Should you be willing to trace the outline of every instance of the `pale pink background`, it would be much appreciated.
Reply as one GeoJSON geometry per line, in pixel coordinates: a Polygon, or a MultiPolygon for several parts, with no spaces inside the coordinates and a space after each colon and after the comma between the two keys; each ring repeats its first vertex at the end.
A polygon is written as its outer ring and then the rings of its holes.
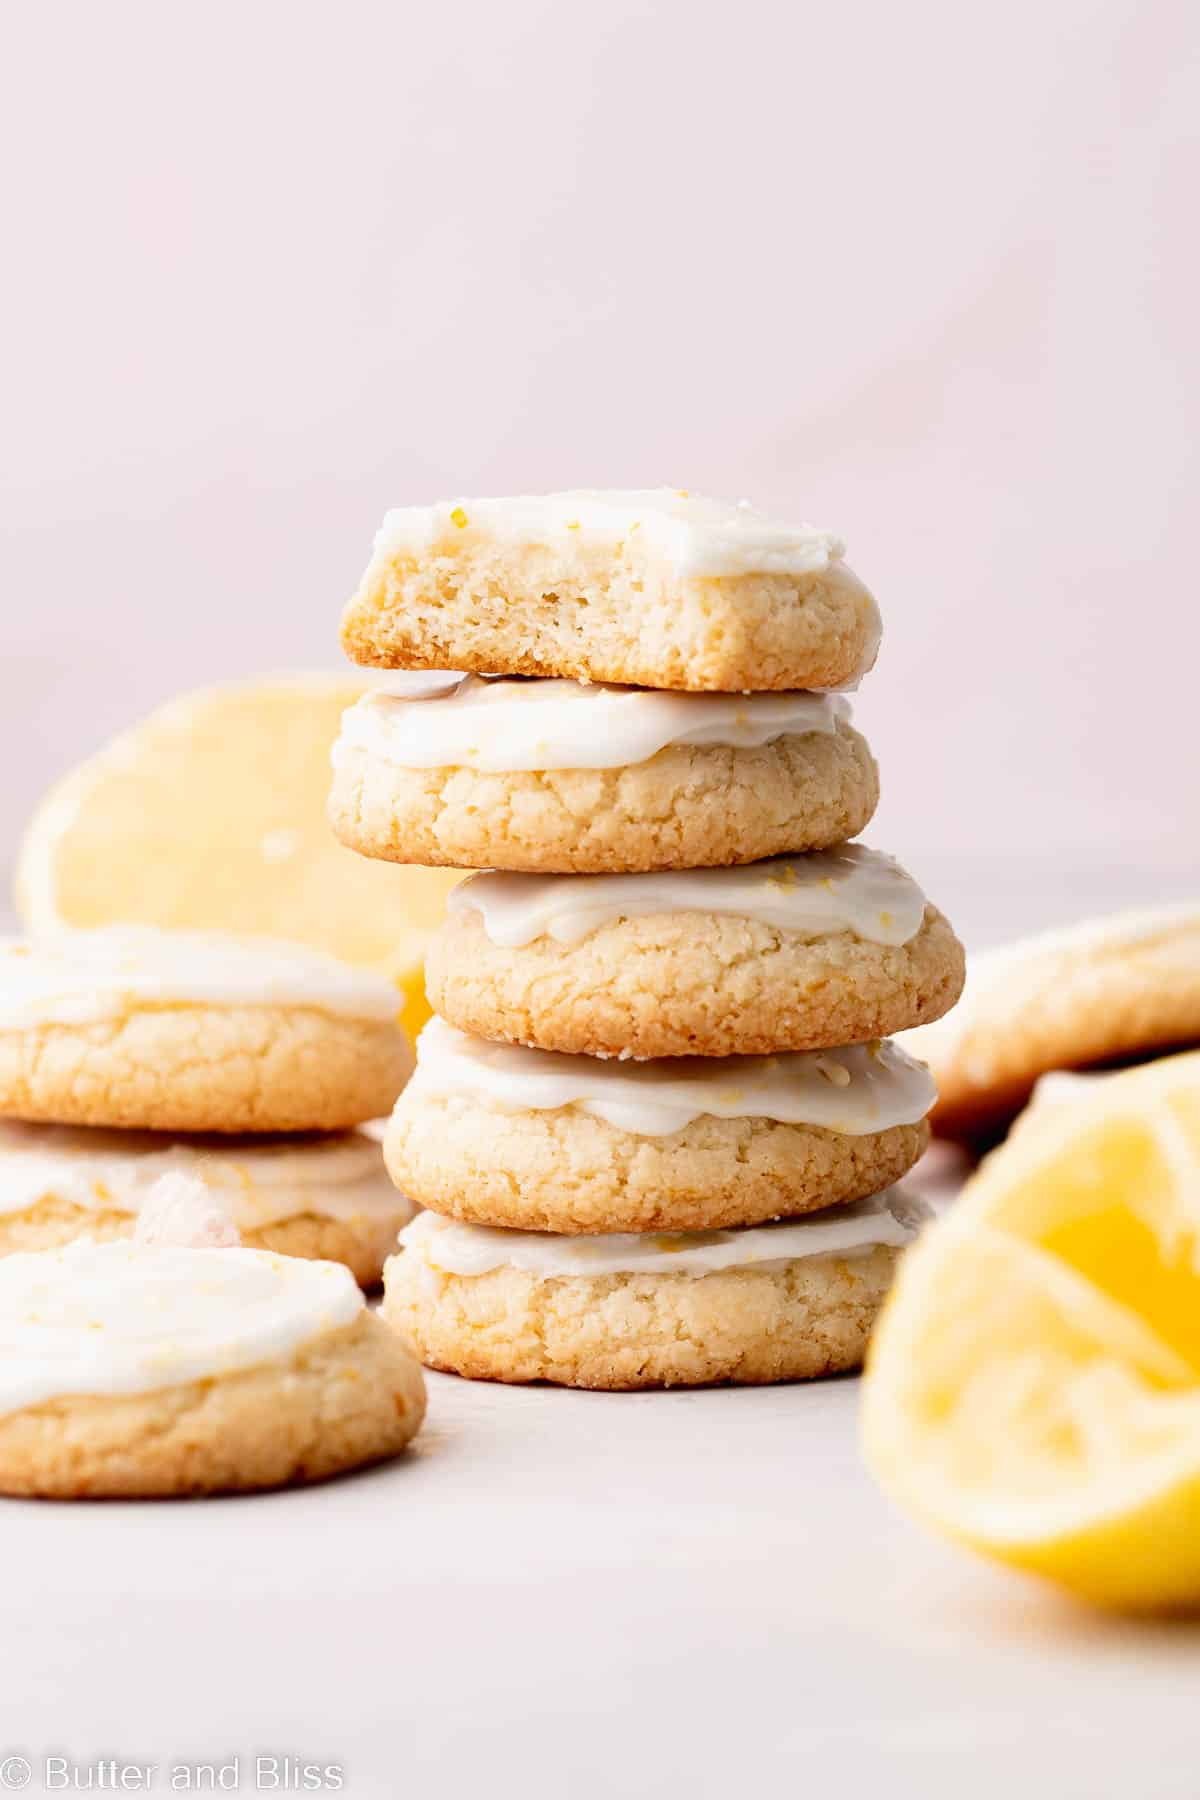
{"type": "Polygon", "coordinates": [[[0,866],[45,782],[133,716],[178,688],[259,668],[336,662],[336,619],[386,505],[458,493],[671,482],[840,527],[886,614],[885,652],[858,712],[883,761],[885,801],[872,836],[943,873],[999,865],[1015,894],[1059,867],[1086,901],[1092,869],[1117,869],[1131,898],[1185,889],[1197,862],[1197,352],[1196,197],[1200,181],[1200,30],[1187,0],[1022,0],[993,9],[943,0],[874,5],[528,0],[453,5],[233,3],[26,7],[6,61],[3,478],[9,501],[3,551],[0,866]]]}

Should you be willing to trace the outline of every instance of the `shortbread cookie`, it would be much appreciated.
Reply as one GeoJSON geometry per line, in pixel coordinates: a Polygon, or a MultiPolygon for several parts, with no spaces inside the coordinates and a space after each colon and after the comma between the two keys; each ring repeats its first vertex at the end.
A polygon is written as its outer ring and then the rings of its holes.
{"type": "Polygon", "coordinates": [[[873,666],[881,629],[874,598],[843,562],[844,545],[834,534],[808,526],[779,526],[746,506],[732,506],[666,489],[640,492],[575,492],[513,499],[465,500],[390,512],[377,535],[372,560],[343,620],[343,645],[354,661],[394,668],[457,668],[706,691],[837,687],[855,680],[873,666]]]}
{"type": "Polygon", "coordinates": [[[927,1070],[887,1043],[786,1056],[622,1062],[518,1048],[468,1036],[435,1017],[418,1040],[418,1071],[395,1109],[385,1139],[385,1157],[394,1181],[418,1202],[442,1214],[471,1222],[568,1233],[711,1229],[800,1214],[881,1190],[909,1169],[929,1141],[924,1119],[935,1095],[927,1070]]]}
{"type": "Polygon", "coordinates": [[[245,1246],[345,1263],[364,1286],[377,1282],[400,1229],[413,1216],[414,1206],[388,1178],[378,1142],[360,1132],[314,1137],[248,1138],[220,1137],[173,1140],[160,1134],[0,1122],[0,1255],[57,1247],[82,1236],[103,1242],[131,1236],[153,1191],[165,1175],[192,1176],[215,1201],[224,1205],[245,1246]]]}
{"type": "Polygon", "coordinates": [[[149,928],[114,928],[66,935],[43,944],[0,946],[0,1118],[185,1132],[256,1133],[343,1129],[388,1110],[412,1066],[407,1042],[397,1023],[398,993],[385,978],[299,946],[210,934],[159,932],[149,928]]]}
{"type": "Polygon", "coordinates": [[[914,1237],[920,1209],[893,1192],[799,1221],[735,1232],[583,1238],[486,1229],[423,1214],[402,1234],[400,1251],[386,1265],[383,1316],[411,1342],[427,1365],[476,1378],[513,1382],[543,1381],[597,1389],[788,1381],[835,1373],[860,1367],[869,1333],[902,1248],[914,1237]]]}
{"type": "Polygon", "coordinates": [[[928,1059],[941,1091],[932,1124],[941,1135],[969,1140],[994,1134],[1022,1108],[1039,1076],[1058,1069],[1078,1069],[1146,1057],[1200,1043],[1200,909],[1191,905],[1115,915],[1035,937],[970,959],[964,999],[949,1019],[921,1029],[910,1041],[914,1053],[928,1059]]]}
{"type": "Polygon", "coordinates": [[[767,1053],[859,1043],[937,1018],[953,1004],[963,984],[963,952],[947,922],[891,858],[856,845],[725,869],[596,876],[491,873],[472,876],[452,893],[448,921],[429,948],[425,975],[433,1006],[452,1024],[487,1037],[567,1052],[640,1058],[767,1053]]]}
{"type": "Polygon", "coordinates": [[[167,1248],[83,1241],[58,1250],[12,1255],[0,1262],[0,1492],[60,1498],[164,1496],[258,1489],[319,1478],[392,1456],[410,1440],[422,1421],[425,1403],[421,1371],[401,1338],[368,1311],[348,1269],[255,1250],[167,1248]]]}
{"type": "Polygon", "coordinates": [[[335,750],[330,818],[341,841],[364,854],[397,861],[549,872],[613,872],[726,865],[832,845],[862,830],[878,800],[878,773],[865,740],[849,725],[849,705],[841,696],[802,693],[743,695],[666,694],[557,681],[533,682],[440,676],[421,689],[369,696],[347,711],[335,750]]]}

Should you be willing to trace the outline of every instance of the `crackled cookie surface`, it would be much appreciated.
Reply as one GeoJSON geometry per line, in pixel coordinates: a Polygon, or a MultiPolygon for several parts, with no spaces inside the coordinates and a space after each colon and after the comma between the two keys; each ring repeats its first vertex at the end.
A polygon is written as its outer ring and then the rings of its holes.
{"type": "Polygon", "coordinates": [[[722,865],[828,846],[854,835],[869,821],[878,799],[878,773],[865,741],[849,724],[849,705],[842,696],[804,692],[752,695],[661,693],[559,681],[484,680],[443,674],[399,692],[372,694],[347,711],[335,749],[330,818],[341,841],[367,855],[398,861],[543,872],[620,872],[722,865]]]}
{"type": "Polygon", "coordinates": [[[511,1382],[543,1381],[599,1389],[786,1381],[857,1368],[899,1254],[918,1229],[921,1208],[892,1193],[798,1221],[741,1231],[576,1238],[468,1226],[424,1213],[406,1230],[385,1272],[384,1316],[404,1334],[429,1366],[477,1378],[511,1382]]]}
{"type": "Polygon", "coordinates": [[[224,1206],[244,1246],[345,1263],[364,1286],[379,1280],[384,1260],[415,1209],[388,1178],[378,1141],[360,1132],[305,1137],[247,1138],[213,1136],[174,1140],[162,1134],[0,1121],[0,1255],[58,1247],[84,1235],[98,1242],[131,1237],[156,1186],[165,1175],[185,1175],[199,1182],[217,1204],[224,1206]]]}
{"type": "Polygon", "coordinates": [[[418,1429],[425,1409],[421,1370],[400,1338],[365,1310],[360,1292],[346,1268],[248,1249],[202,1249],[80,1242],[59,1250],[16,1254],[0,1260],[0,1492],[61,1498],[178,1495],[253,1489],[318,1478],[396,1454],[418,1429]]]}
{"type": "Polygon", "coordinates": [[[1120,914],[1041,935],[971,958],[962,1002],[948,1018],[914,1032],[906,1042],[915,1054],[929,1061],[940,1091],[932,1122],[941,1135],[969,1139],[994,1134],[1023,1107],[1039,1077],[1057,1070],[1081,1069],[1178,1050],[1200,1043],[1200,909],[1188,904],[1120,914]]]}
{"type": "Polygon", "coordinates": [[[448,920],[427,953],[426,978],[432,1004],[453,1024],[483,1036],[565,1052],[636,1058],[787,1051],[863,1042],[937,1018],[953,1004],[962,985],[963,953],[949,925],[892,859],[852,844],[835,850],[723,869],[602,876],[543,876],[494,872],[471,877],[451,895],[448,920]]]}
{"type": "Polygon", "coordinates": [[[782,1056],[625,1062],[559,1054],[488,1042],[433,1019],[418,1042],[418,1071],[394,1111],[385,1136],[385,1157],[395,1182],[419,1203],[459,1220],[565,1233],[709,1229],[795,1215],[879,1191],[912,1167],[929,1139],[925,1116],[935,1096],[927,1071],[888,1043],[782,1056]]]}
{"type": "Polygon", "coordinates": [[[261,939],[118,927],[63,935],[42,944],[0,946],[0,1116],[35,1121],[187,1132],[250,1133],[344,1129],[388,1110],[411,1068],[411,1055],[397,1022],[398,994],[390,981],[302,947],[261,939]]]}
{"type": "Polygon", "coordinates": [[[371,561],[343,619],[343,645],[354,661],[394,668],[456,668],[705,691],[838,687],[856,679],[873,665],[880,637],[879,614],[870,593],[845,565],[842,540],[818,527],[780,525],[751,509],[666,489],[638,491],[577,491],[550,495],[456,501],[389,512],[377,536],[371,561]]]}

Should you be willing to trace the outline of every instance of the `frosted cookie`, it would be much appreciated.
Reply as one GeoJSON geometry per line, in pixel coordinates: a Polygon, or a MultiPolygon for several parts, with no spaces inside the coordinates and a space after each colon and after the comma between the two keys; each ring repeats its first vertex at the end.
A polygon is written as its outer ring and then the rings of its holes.
{"type": "Polygon", "coordinates": [[[746,695],[660,693],[559,681],[492,680],[443,674],[399,692],[371,694],[347,711],[335,748],[330,818],[341,841],[367,855],[403,862],[495,867],[536,872],[618,872],[731,864],[832,845],[862,830],[878,802],[878,774],[866,742],[849,724],[849,705],[842,696],[801,692],[746,695]]]}
{"type": "Polygon", "coordinates": [[[475,1378],[514,1382],[543,1381],[595,1389],[789,1381],[857,1369],[900,1252],[915,1235],[920,1207],[893,1192],[801,1220],[753,1229],[675,1235],[575,1237],[480,1228],[424,1213],[402,1234],[399,1252],[386,1265],[383,1316],[403,1334],[429,1366],[475,1378]]]}
{"type": "Polygon", "coordinates": [[[457,668],[706,691],[837,687],[856,680],[874,664],[881,633],[874,598],[844,564],[844,545],[834,534],[805,525],[780,525],[749,508],[664,490],[577,492],[503,499],[464,500],[390,512],[377,535],[372,559],[343,620],[343,645],[354,661],[394,668],[457,668]]]}
{"type": "Polygon", "coordinates": [[[257,1489],[324,1477],[396,1454],[422,1423],[425,1401],[421,1371],[401,1339],[365,1309],[360,1291],[346,1268],[243,1248],[201,1249],[80,1242],[58,1250],[16,1254],[0,1260],[0,1493],[61,1498],[163,1496],[257,1489]]]}
{"type": "Polygon", "coordinates": [[[466,1035],[435,1017],[418,1040],[418,1070],[394,1112],[385,1137],[385,1159],[398,1187],[438,1213],[470,1222],[566,1233],[711,1229],[803,1213],[878,1191],[908,1170],[928,1143],[925,1116],[935,1095],[927,1070],[888,1043],[783,1056],[620,1062],[520,1048],[466,1035]]]}
{"type": "Polygon", "coordinates": [[[963,952],[948,923],[892,858],[853,844],[836,850],[721,869],[591,876],[490,873],[472,876],[450,896],[448,921],[428,949],[427,988],[437,1012],[457,1026],[484,1036],[566,1052],[641,1058],[767,1053],[864,1042],[939,1017],[962,990],[963,952]]]}
{"type": "Polygon", "coordinates": [[[57,1247],[84,1235],[99,1242],[131,1237],[153,1192],[166,1174],[193,1177],[217,1203],[224,1205],[245,1246],[345,1263],[364,1286],[379,1281],[384,1259],[415,1209],[388,1178],[378,1142],[360,1132],[301,1138],[193,1138],[176,1142],[155,1133],[110,1131],[98,1128],[0,1122],[0,1254],[57,1247]]]}
{"type": "Polygon", "coordinates": [[[407,1042],[397,1023],[398,992],[386,978],[303,947],[259,939],[136,928],[111,928],[65,935],[40,945],[0,945],[0,1118],[185,1132],[255,1133],[342,1129],[380,1114],[392,1104],[412,1064],[407,1042]]]}
{"type": "Polygon", "coordinates": [[[1200,908],[1190,905],[1114,915],[1037,936],[970,959],[963,1001],[947,1019],[913,1034],[911,1049],[929,1061],[941,1092],[932,1123],[940,1135],[968,1139],[994,1134],[1021,1109],[1042,1074],[1148,1057],[1200,1043],[1200,908]]]}

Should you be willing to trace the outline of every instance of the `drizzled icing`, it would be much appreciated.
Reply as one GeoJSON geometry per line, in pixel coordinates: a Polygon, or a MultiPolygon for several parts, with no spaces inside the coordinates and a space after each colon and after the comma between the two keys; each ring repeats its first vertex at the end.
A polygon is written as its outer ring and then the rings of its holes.
{"type": "Polygon", "coordinates": [[[926,901],[918,886],[891,858],[858,844],[827,851],[774,858],[739,867],[645,874],[567,875],[546,876],[492,872],[473,875],[451,892],[447,906],[452,913],[478,912],[488,939],[500,947],[522,947],[544,936],[560,944],[575,945],[605,924],[634,917],[685,912],[731,915],[749,919],[811,939],[846,931],[863,940],[895,947],[907,943],[921,927],[926,901]]]}
{"type": "Polygon", "coordinates": [[[37,944],[0,943],[0,1030],[17,1030],[49,1024],[82,1024],[123,1015],[141,1006],[216,1005],[306,1007],[353,1018],[395,1021],[400,1007],[397,991],[386,978],[300,945],[255,937],[122,926],[70,932],[37,944]]]}
{"type": "Polygon", "coordinates": [[[463,1033],[435,1016],[418,1040],[418,1067],[402,1105],[430,1096],[460,1096],[504,1110],[554,1110],[572,1106],[636,1136],[666,1136],[704,1116],[727,1118],[760,1117],[858,1136],[921,1120],[932,1106],[937,1091],[927,1069],[889,1042],[775,1056],[662,1059],[642,1062],[610,1061],[495,1043],[463,1033]]]}
{"type": "Polygon", "coordinates": [[[733,504],[663,487],[649,490],[574,490],[546,495],[448,500],[431,506],[394,509],[386,515],[374,542],[378,558],[454,554],[483,540],[510,547],[547,547],[570,553],[598,546],[611,550],[633,536],[643,554],[663,562],[681,579],[766,574],[806,575],[822,572],[843,558],[846,545],[835,533],[805,524],[790,526],[775,522],[745,503],[733,504]]]}
{"type": "Polygon", "coordinates": [[[289,1356],[302,1345],[354,1322],[364,1309],[361,1294],[350,1272],[340,1265],[239,1248],[199,1249],[79,1241],[59,1250],[16,1254],[0,1259],[0,1414],[8,1414],[58,1397],[143,1393],[218,1377],[289,1356]]]}
{"type": "Polygon", "coordinates": [[[412,1205],[389,1181],[378,1142],[356,1131],[311,1139],[214,1137],[172,1141],[157,1133],[0,1122],[0,1216],[20,1214],[51,1198],[90,1212],[115,1212],[137,1217],[160,1178],[176,1175],[194,1177],[227,1206],[238,1228],[253,1231],[300,1215],[396,1223],[411,1215],[412,1205]]]}
{"type": "Polygon", "coordinates": [[[348,750],[364,750],[386,762],[404,768],[468,767],[485,773],[614,768],[643,763],[668,746],[759,748],[785,735],[830,734],[851,715],[844,696],[803,691],[749,694],[684,693],[580,683],[566,679],[538,680],[439,676],[401,691],[368,693],[346,712],[332,758],[337,767],[348,750]]]}
{"type": "Polygon", "coordinates": [[[400,1250],[419,1258],[431,1271],[460,1276],[478,1276],[500,1267],[512,1267],[547,1278],[631,1273],[703,1275],[728,1268],[775,1266],[813,1256],[863,1254],[881,1245],[903,1247],[914,1238],[923,1214],[922,1205],[894,1190],[805,1217],[747,1229],[684,1233],[603,1234],[572,1236],[470,1225],[424,1211],[400,1234],[400,1250]]]}

